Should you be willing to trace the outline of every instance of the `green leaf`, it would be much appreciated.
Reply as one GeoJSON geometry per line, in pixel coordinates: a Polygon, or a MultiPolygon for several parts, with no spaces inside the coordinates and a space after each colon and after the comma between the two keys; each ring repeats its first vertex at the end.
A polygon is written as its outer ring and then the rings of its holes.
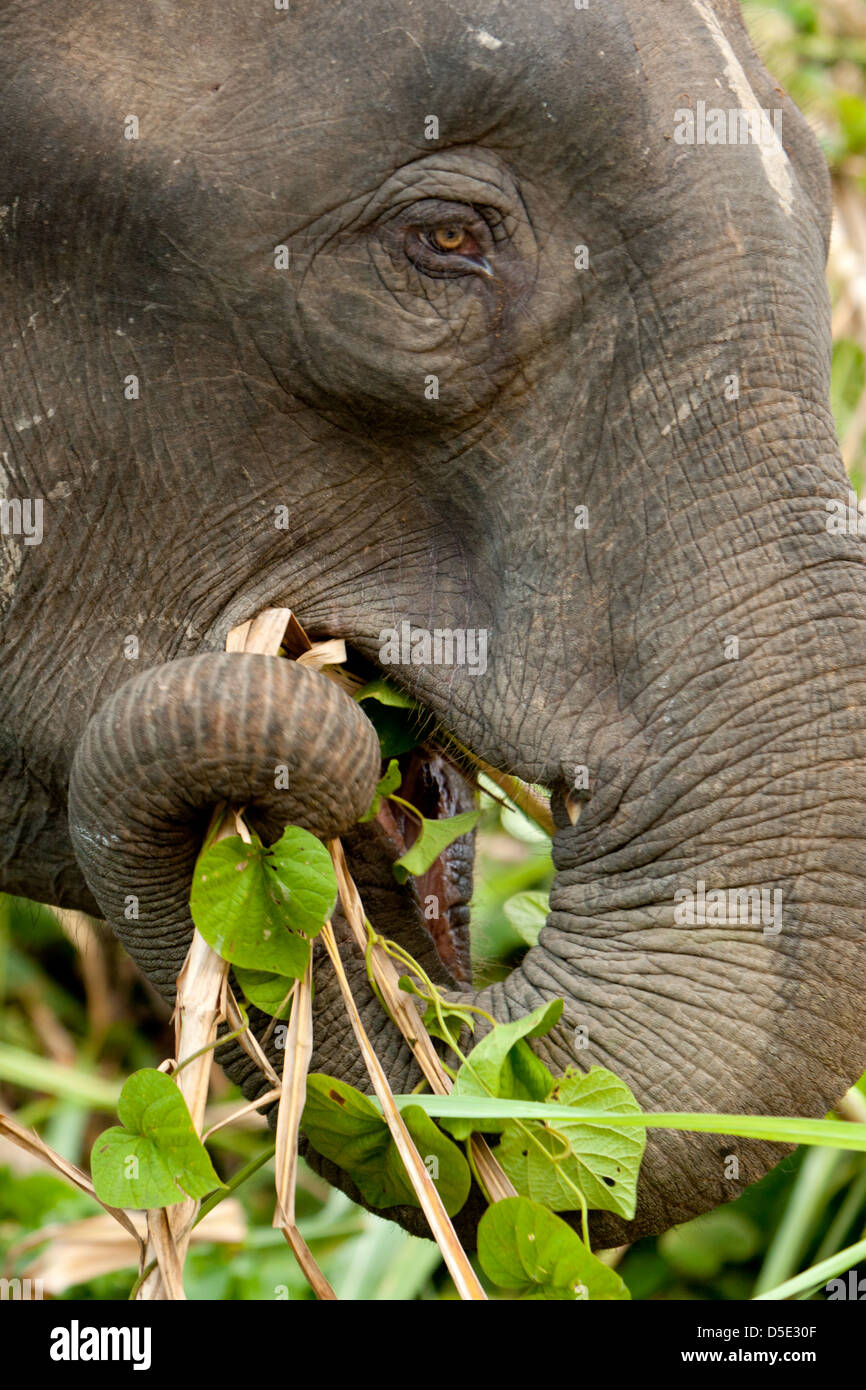
{"type": "Polygon", "coordinates": [[[426,872],[445,849],[461,836],[470,832],[476,826],[481,814],[480,810],[464,813],[440,820],[431,820],[421,817],[421,830],[414,844],[392,865],[395,878],[400,883],[405,883],[410,876],[417,876],[426,872]]]}
{"type": "Polygon", "coordinates": [[[531,947],[536,945],[540,930],[544,927],[549,910],[549,893],[535,890],[516,893],[504,902],[503,911],[510,924],[520,937],[531,947]]]}
{"type": "Polygon", "coordinates": [[[382,798],[399,789],[402,778],[402,775],[396,758],[392,758],[389,762],[385,773],[378,783],[372,804],[367,812],[359,818],[359,824],[372,820],[378,812],[382,798]]]}
{"type": "Polygon", "coordinates": [[[368,699],[373,699],[385,706],[414,710],[418,708],[417,702],[405,692],[396,687],[383,677],[367,684],[354,694],[355,701],[362,702],[368,699]]]}
{"type": "MultiPolygon", "coordinates": [[[[545,1099],[555,1084],[555,1079],[526,1042],[526,1038],[543,1036],[554,1027],[562,1013],[563,1001],[558,999],[541,1006],[530,1013],[508,1024],[498,1024],[475,1046],[458,1073],[452,1093],[455,1097],[478,1097],[495,1096],[537,1101],[545,1099]]],[[[480,1127],[474,1120],[450,1119],[443,1124],[453,1136],[461,1141],[480,1127]]],[[[488,1133],[501,1132],[509,1121],[495,1120],[485,1121],[481,1128],[488,1133]]]]}
{"type": "MultiPolygon", "coordinates": [[[[520,1193],[554,1210],[578,1210],[581,1204],[575,1188],[579,1190],[590,1209],[613,1211],[628,1219],[634,1216],[638,1174],[646,1140],[645,1130],[631,1132],[601,1123],[562,1119],[545,1123],[510,1122],[496,1151],[497,1159],[520,1193]]],[[[568,1106],[584,1105],[598,1111],[641,1113],[629,1088],[612,1073],[597,1066],[584,1075],[569,1070],[556,1084],[549,1098],[568,1106]]]]}
{"type": "Polygon", "coordinates": [[[288,900],[284,890],[268,860],[267,852],[258,840],[247,846],[239,837],[231,837],[210,846],[200,855],[195,868],[190,901],[191,914],[199,932],[218,954],[233,964],[298,978],[304,974],[311,946],[307,940],[288,929],[288,900]]]}
{"type": "Polygon", "coordinates": [[[354,698],[360,702],[369,701],[365,712],[377,731],[383,758],[395,757],[416,747],[421,740],[420,726],[421,710],[415,701],[384,679],[378,679],[365,686],[355,694],[354,698]]]}
{"type": "Polygon", "coordinates": [[[338,892],[337,880],[329,852],[323,843],[307,830],[290,825],[269,852],[271,862],[288,900],[288,925],[292,930],[302,932],[311,937],[316,935],[333,912],[338,892]]]}
{"type": "Polygon", "coordinates": [[[142,1069],[129,1077],[122,1089],[117,1108],[121,1126],[108,1129],[96,1141],[91,1152],[91,1171],[96,1193],[102,1202],[122,1208],[143,1209],[173,1205],[189,1197],[199,1199],[222,1185],[199,1138],[182,1095],[173,1079],[154,1069],[142,1069]]]}
{"type": "Polygon", "coordinates": [[[290,1001],[286,1001],[286,997],[293,985],[293,980],[285,976],[265,971],[251,970],[235,966],[234,972],[239,985],[248,1001],[266,1013],[276,1018],[287,1018],[291,1010],[290,1001]]]}
{"type": "Polygon", "coordinates": [[[478,1256],[483,1271],[493,1283],[514,1297],[529,1300],[628,1300],[630,1295],[621,1278],[592,1254],[568,1224],[542,1206],[523,1197],[510,1197],[502,1200],[489,1207],[482,1217],[478,1229],[478,1256]]]}
{"type": "MultiPolygon", "coordinates": [[[[347,1084],[323,1074],[313,1074],[308,1078],[307,1097],[301,1125],[309,1141],[316,1150],[349,1173],[371,1207],[384,1208],[400,1205],[420,1206],[385,1119],[369,1099],[347,1084]]],[[[453,1216],[466,1203],[471,1183],[471,1174],[463,1154],[419,1107],[407,1106],[402,1111],[404,1121],[436,1186],[448,1214],[453,1216]]]]}
{"type": "Polygon", "coordinates": [[[319,931],[336,902],[336,880],[328,851],[312,834],[298,827],[289,827],[272,849],[266,849],[255,835],[248,846],[238,837],[230,837],[204,849],[197,860],[189,904],[195,925],[212,948],[233,965],[292,978],[302,977],[309,958],[311,937],[319,931]]]}

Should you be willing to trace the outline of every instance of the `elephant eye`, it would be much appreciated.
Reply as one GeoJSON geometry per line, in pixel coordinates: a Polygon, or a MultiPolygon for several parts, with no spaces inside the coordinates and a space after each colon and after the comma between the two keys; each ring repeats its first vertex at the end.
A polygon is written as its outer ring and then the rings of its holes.
{"type": "Polygon", "coordinates": [[[450,208],[435,205],[423,211],[428,214],[418,221],[406,218],[403,224],[405,254],[415,267],[431,278],[451,278],[473,274],[493,278],[494,272],[487,254],[493,250],[493,239],[490,228],[484,217],[473,208],[454,204],[450,208]]]}
{"type": "Polygon", "coordinates": [[[479,250],[467,229],[456,224],[453,224],[435,228],[429,239],[434,249],[443,252],[461,252],[465,254],[471,254],[479,250]]]}

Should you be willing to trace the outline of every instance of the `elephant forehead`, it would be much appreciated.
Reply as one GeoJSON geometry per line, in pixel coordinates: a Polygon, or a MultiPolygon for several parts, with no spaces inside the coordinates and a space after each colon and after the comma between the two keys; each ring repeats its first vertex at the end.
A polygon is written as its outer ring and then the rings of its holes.
{"type": "Polygon", "coordinates": [[[640,140],[644,78],[624,6],[616,2],[581,10],[560,0],[432,6],[419,0],[373,0],[368,5],[308,3],[279,12],[266,6],[207,3],[189,9],[153,1],[130,8],[109,0],[95,0],[60,23],[27,6],[26,34],[17,34],[10,19],[10,38],[32,58],[16,69],[15,81],[30,81],[33,113],[50,111],[56,136],[77,132],[79,153],[97,152],[106,171],[118,160],[127,174],[131,156],[174,185],[191,175],[243,193],[248,207],[258,199],[290,202],[289,216],[321,215],[323,205],[375,184],[395,167],[433,149],[427,119],[438,117],[441,144],[487,143],[519,161],[524,148],[535,173],[603,149],[612,160],[620,135],[640,140]],[[139,139],[124,140],[124,122],[130,115],[139,118],[139,139]],[[82,128],[90,128],[87,145],[81,145],[82,128]]]}

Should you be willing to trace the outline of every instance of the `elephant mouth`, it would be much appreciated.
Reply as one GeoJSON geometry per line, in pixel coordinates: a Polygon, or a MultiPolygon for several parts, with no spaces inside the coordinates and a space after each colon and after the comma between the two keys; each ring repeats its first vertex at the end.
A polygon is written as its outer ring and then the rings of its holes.
{"type": "MultiPolygon", "coordinates": [[[[407,885],[441,963],[457,984],[472,985],[469,901],[471,897],[474,835],[463,835],[442,851],[425,873],[408,878],[407,885]]],[[[426,820],[442,819],[476,809],[476,791],[451,758],[433,744],[424,744],[401,755],[398,760],[402,776],[397,795],[417,809],[426,820]]],[[[414,845],[419,835],[419,823],[397,801],[383,799],[375,820],[396,860],[414,845]]]]}
{"type": "MultiPolygon", "coordinates": [[[[421,831],[418,820],[399,803],[406,802],[428,821],[441,820],[478,809],[477,780],[462,769],[450,750],[450,741],[432,712],[416,701],[412,716],[401,731],[402,751],[395,751],[401,777],[396,800],[382,798],[373,825],[359,826],[347,847],[351,865],[375,889],[389,882],[391,893],[397,888],[391,866],[415,844],[421,831]]],[[[407,896],[444,969],[455,985],[472,986],[470,900],[472,895],[475,837],[472,831],[449,844],[422,875],[410,875],[398,891],[405,904],[407,896]]],[[[327,673],[353,695],[370,682],[384,678],[392,683],[393,673],[378,667],[350,644],[339,674],[327,673]]],[[[305,631],[290,624],[283,644],[288,655],[297,657],[310,643],[305,631]]],[[[393,755],[384,752],[380,772],[384,776],[393,755]]]]}

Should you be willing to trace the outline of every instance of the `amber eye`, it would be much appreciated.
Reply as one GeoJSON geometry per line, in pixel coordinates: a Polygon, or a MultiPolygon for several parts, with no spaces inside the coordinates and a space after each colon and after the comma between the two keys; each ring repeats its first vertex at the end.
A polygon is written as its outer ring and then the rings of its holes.
{"type": "Polygon", "coordinates": [[[397,234],[401,237],[403,250],[415,267],[427,276],[436,279],[448,279],[469,275],[482,275],[489,278],[495,274],[487,258],[488,246],[492,247],[492,238],[489,234],[487,223],[475,209],[460,205],[442,206],[431,200],[432,205],[423,203],[412,208],[396,224],[397,234]]]}
{"type": "Polygon", "coordinates": [[[435,247],[439,250],[445,252],[454,252],[463,249],[468,238],[466,229],[457,225],[446,225],[437,228],[431,233],[430,238],[435,247]]]}

